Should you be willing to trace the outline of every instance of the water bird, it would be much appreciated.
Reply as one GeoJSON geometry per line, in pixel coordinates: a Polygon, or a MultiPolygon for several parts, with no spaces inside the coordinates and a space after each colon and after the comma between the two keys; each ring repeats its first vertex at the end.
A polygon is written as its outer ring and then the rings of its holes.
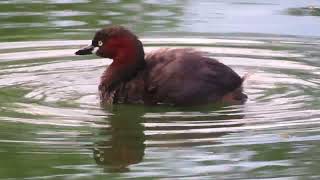
{"type": "Polygon", "coordinates": [[[165,104],[179,106],[185,106],[200,105],[212,103],[243,104],[247,99],[247,95],[243,93],[243,84],[244,78],[241,77],[229,67],[215,59],[207,56],[204,53],[191,48],[161,48],[152,52],[145,54],[142,43],[136,35],[129,30],[121,26],[113,25],[97,31],[90,45],[75,52],[76,55],[82,55],[95,54],[100,57],[112,59],[113,61],[106,69],[103,73],[100,80],[99,89],[101,104],[131,103],[136,103],[148,105],[165,104]]]}

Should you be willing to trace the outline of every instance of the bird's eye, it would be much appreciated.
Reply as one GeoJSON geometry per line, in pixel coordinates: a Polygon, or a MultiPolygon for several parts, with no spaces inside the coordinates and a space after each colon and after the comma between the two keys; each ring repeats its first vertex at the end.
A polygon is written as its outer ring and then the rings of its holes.
{"type": "Polygon", "coordinates": [[[102,41],[98,41],[98,45],[99,47],[103,45],[103,42],[102,41]]]}

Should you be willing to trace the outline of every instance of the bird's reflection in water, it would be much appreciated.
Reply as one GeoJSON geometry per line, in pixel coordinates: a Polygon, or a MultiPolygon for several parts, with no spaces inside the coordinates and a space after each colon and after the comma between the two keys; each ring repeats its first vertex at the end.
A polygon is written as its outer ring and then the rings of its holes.
{"type": "Polygon", "coordinates": [[[108,171],[123,172],[129,171],[128,167],[129,165],[138,163],[142,161],[144,154],[145,147],[144,140],[145,142],[144,128],[142,123],[143,119],[141,116],[143,115],[140,108],[122,106],[120,105],[115,105],[112,109],[113,116],[112,114],[107,120],[110,124],[110,127],[104,130],[101,134],[106,134],[112,136],[106,141],[101,141],[97,143],[94,149],[94,158],[97,164],[102,165],[107,165],[108,171]]]}
{"type": "Polygon", "coordinates": [[[239,110],[227,111],[224,113],[217,113],[221,108],[214,107],[214,112],[211,107],[207,109],[202,107],[202,112],[198,111],[201,109],[189,108],[157,107],[151,107],[132,105],[116,105],[106,111],[113,113],[106,120],[110,126],[100,131],[99,136],[107,137],[106,139],[95,143],[94,154],[94,158],[97,164],[104,165],[105,170],[109,172],[129,172],[129,165],[136,164],[142,161],[144,156],[144,152],[146,147],[146,140],[154,142],[147,147],[180,147],[216,144],[217,142],[211,139],[225,135],[231,132],[228,128],[237,127],[244,124],[237,121],[243,118],[239,110]],[[194,113],[207,114],[209,116],[195,116],[187,117],[184,115],[189,115],[194,113]],[[220,121],[231,120],[235,122],[225,124],[220,121]],[[226,128],[223,132],[214,130],[218,128],[226,128]],[[167,131],[171,133],[152,133],[152,132],[167,131]],[[188,126],[189,123],[196,124],[196,126],[188,126]],[[179,114],[172,116],[166,116],[166,114],[171,115],[175,113],[179,114]],[[206,132],[198,132],[202,129],[206,129],[206,132]],[[159,125],[150,125],[144,126],[149,123],[159,125]],[[153,114],[151,118],[147,115],[153,114]],[[209,138],[211,140],[205,140],[209,138]]]}

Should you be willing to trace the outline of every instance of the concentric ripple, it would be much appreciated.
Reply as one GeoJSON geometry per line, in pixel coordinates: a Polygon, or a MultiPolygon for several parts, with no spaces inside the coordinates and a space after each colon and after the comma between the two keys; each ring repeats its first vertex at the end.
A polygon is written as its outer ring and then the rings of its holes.
{"type": "Polygon", "coordinates": [[[97,178],[111,177],[134,178],[149,177],[181,179],[206,179],[214,176],[218,179],[245,178],[268,178],[277,177],[294,178],[308,173],[319,177],[317,169],[319,162],[318,156],[320,135],[319,72],[320,40],[314,39],[289,37],[285,38],[273,37],[216,37],[202,38],[142,38],[146,53],[162,47],[194,47],[230,66],[242,76],[248,75],[244,88],[250,99],[243,105],[223,107],[212,106],[183,108],[162,106],[148,107],[137,105],[117,105],[106,108],[100,107],[97,90],[100,75],[111,61],[93,56],[74,56],[76,49],[90,42],[86,40],[64,41],[40,41],[0,43],[0,151],[9,163],[0,163],[0,169],[8,169],[19,166],[25,172],[20,175],[6,171],[0,178],[60,178],[93,177],[97,178]],[[116,176],[113,172],[123,172],[116,176]],[[32,161],[32,166],[25,162],[32,161]]]}

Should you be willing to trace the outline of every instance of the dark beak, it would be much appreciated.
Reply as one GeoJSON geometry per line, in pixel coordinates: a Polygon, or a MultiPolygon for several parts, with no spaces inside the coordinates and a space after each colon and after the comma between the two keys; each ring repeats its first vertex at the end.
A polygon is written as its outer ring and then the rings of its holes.
{"type": "Polygon", "coordinates": [[[91,45],[88,46],[81,49],[74,53],[77,55],[84,55],[93,54],[93,51],[95,47],[91,45]]]}

